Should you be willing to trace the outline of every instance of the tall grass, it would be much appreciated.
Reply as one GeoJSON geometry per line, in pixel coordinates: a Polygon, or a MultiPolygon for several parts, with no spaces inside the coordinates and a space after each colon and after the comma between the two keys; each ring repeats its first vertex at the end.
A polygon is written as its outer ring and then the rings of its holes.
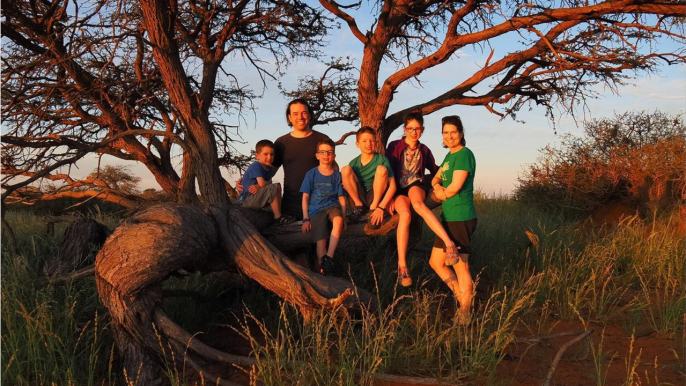
{"type": "MultiPolygon", "coordinates": [[[[39,285],[37,280],[42,274],[42,268],[48,256],[56,252],[63,228],[52,234],[47,234],[43,226],[42,218],[29,212],[7,213],[8,221],[12,224],[17,240],[19,255],[13,255],[6,251],[2,253],[2,368],[2,379],[9,384],[24,385],[94,385],[113,378],[112,367],[114,355],[112,340],[109,333],[106,320],[103,316],[106,312],[98,303],[94,282],[90,281],[63,286],[39,285]]],[[[98,220],[112,223],[116,220],[102,217],[98,220]]]]}
{"type": "MultiPolygon", "coordinates": [[[[350,277],[356,285],[376,293],[380,308],[355,312],[332,310],[318,312],[306,323],[298,311],[249,280],[240,287],[226,288],[221,280],[198,275],[168,280],[163,288],[192,291],[193,297],[167,298],[163,305],[167,314],[193,333],[228,324],[236,326],[250,344],[258,364],[248,371],[252,382],[268,385],[371,385],[378,373],[435,378],[446,384],[479,379],[488,384],[498,384],[496,370],[520,330],[528,330],[543,336],[554,319],[622,325],[628,335],[646,328],[675,338],[674,357],[685,358],[683,330],[685,272],[683,258],[686,252],[683,235],[673,233],[674,218],[666,216],[625,222],[614,228],[588,231],[575,220],[543,212],[503,197],[477,196],[479,220],[470,261],[474,276],[478,276],[475,321],[466,327],[452,323],[456,306],[449,291],[427,264],[434,235],[426,229],[420,243],[410,253],[408,261],[415,284],[405,289],[396,284],[395,258],[383,244],[394,241],[394,235],[374,239],[338,252],[337,259],[350,261],[350,277]],[[527,239],[525,229],[538,236],[536,244],[527,239]]],[[[65,286],[34,286],[46,258],[57,251],[63,227],[50,236],[42,227],[42,218],[28,213],[6,214],[17,235],[19,254],[2,253],[2,378],[11,385],[99,384],[125,378],[116,370],[117,354],[108,329],[106,311],[99,304],[93,282],[88,280],[65,286]]],[[[614,361],[604,361],[603,340],[592,349],[597,384],[605,384],[606,367],[614,361]]],[[[167,362],[167,382],[179,385],[187,384],[188,369],[177,369],[167,362]]],[[[627,360],[627,383],[635,378],[637,352],[630,345],[627,360]]],[[[94,214],[113,228],[117,220],[94,214]]]]}
{"type": "Polygon", "coordinates": [[[454,384],[467,377],[488,376],[494,374],[497,365],[503,357],[504,348],[513,341],[518,315],[531,304],[531,294],[498,292],[493,294],[479,310],[484,316],[471,325],[461,326],[453,323],[451,316],[442,312],[444,302],[452,300],[441,294],[424,291],[410,296],[398,297],[395,302],[377,311],[363,310],[362,315],[354,316],[344,312],[320,312],[308,323],[304,323],[288,304],[283,303],[279,325],[273,331],[259,320],[249,316],[252,322],[260,326],[259,336],[249,327],[251,323],[244,322],[242,332],[251,343],[258,361],[255,371],[257,379],[266,385],[374,385],[375,374],[382,373],[441,379],[445,384],[454,384]]]}

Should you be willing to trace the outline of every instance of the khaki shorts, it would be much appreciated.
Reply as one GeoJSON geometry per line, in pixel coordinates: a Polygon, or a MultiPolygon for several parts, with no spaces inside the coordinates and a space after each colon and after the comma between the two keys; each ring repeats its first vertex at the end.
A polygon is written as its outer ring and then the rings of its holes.
{"type": "Polygon", "coordinates": [[[271,204],[277,198],[280,193],[281,187],[280,183],[273,183],[268,185],[258,190],[257,194],[249,194],[245,201],[243,202],[242,206],[248,208],[257,209],[261,209],[271,204]]]}
{"type": "MultiPolygon", "coordinates": [[[[374,190],[373,186],[369,191],[366,191],[364,185],[358,180],[356,180],[357,184],[357,190],[360,197],[359,197],[365,207],[369,208],[370,204],[373,202],[374,194],[374,190]]],[[[346,197],[347,206],[348,208],[348,212],[350,212],[355,208],[355,204],[349,193],[348,193],[346,197]]]]}
{"type": "Polygon", "coordinates": [[[335,217],[342,217],[342,212],[340,207],[336,205],[325,208],[318,212],[310,219],[311,223],[311,233],[310,231],[311,240],[315,243],[320,240],[324,240],[329,238],[331,233],[331,223],[335,217]]]}

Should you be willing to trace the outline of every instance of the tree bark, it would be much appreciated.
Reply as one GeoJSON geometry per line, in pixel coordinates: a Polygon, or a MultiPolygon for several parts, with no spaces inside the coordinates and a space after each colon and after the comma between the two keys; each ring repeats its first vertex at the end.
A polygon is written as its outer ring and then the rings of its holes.
{"type": "Polygon", "coordinates": [[[206,204],[228,204],[229,200],[225,189],[218,165],[216,144],[208,116],[203,114],[197,100],[197,95],[193,92],[179,55],[179,50],[172,32],[174,28],[173,24],[176,14],[175,6],[165,2],[159,2],[155,0],[142,0],[141,7],[144,18],[144,25],[153,48],[153,55],[162,75],[163,81],[171,102],[176,109],[182,122],[182,127],[186,136],[185,140],[188,147],[188,155],[193,174],[197,179],[199,190],[206,204]]]}
{"type": "Polygon", "coordinates": [[[3,244],[7,246],[13,255],[17,255],[18,254],[17,250],[16,239],[13,231],[9,223],[5,220],[5,216],[6,210],[3,209],[1,214],[2,232],[4,239],[5,237],[5,241],[3,244]]]}
{"type": "Polygon", "coordinates": [[[210,210],[211,215],[194,206],[172,206],[162,205],[149,208],[135,215],[120,225],[108,239],[96,259],[96,281],[101,301],[109,310],[117,344],[124,359],[126,374],[139,374],[141,384],[148,384],[157,377],[159,371],[155,358],[162,354],[161,349],[177,351],[173,357],[180,361],[193,359],[184,350],[184,345],[175,329],[153,327],[155,316],[162,301],[161,283],[175,271],[182,270],[207,272],[233,264],[246,275],[287,301],[299,307],[306,319],[314,309],[345,307],[376,307],[375,298],[365,290],[358,289],[345,280],[317,275],[288,259],[270,243],[262,237],[236,206],[215,205],[210,210]]]}
{"type": "Polygon", "coordinates": [[[80,218],[75,221],[71,222],[66,229],[64,236],[57,254],[51,257],[47,260],[44,268],[44,272],[46,276],[62,275],[85,267],[94,263],[95,257],[95,251],[98,251],[107,238],[112,232],[105,226],[92,219],[80,218]]]}

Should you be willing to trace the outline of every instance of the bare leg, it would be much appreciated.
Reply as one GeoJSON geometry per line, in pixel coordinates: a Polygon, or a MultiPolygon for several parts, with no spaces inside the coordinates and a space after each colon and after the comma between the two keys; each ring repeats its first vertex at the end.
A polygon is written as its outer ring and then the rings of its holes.
{"type": "Polygon", "coordinates": [[[454,271],[445,265],[445,260],[446,254],[441,248],[433,248],[430,260],[430,265],[439,276],[443,280],[453,293],[460,306],[457,316],[456,322],[460,324],[469,324],[471,317],[471,307],[473,292],[473,282],[469,270],[467,260],[469,255],[463,254],[460,255],[460,262],[454,265],[454,271]]]}
{"type": "Polygon", "coordinates": [[[385,166],[379,165],[376,170],[374,179],[373,184],[373,190],[374,194],[372,203],[370,205],[370,210],[375,209],[379,204],[388,187],[388,171],[385,166]]]}
{"type": "Polygon", "coordinates": [[[457,277],[454,271],[445,265],[446,252],[442,249],[433,247],[429,263],[432,268],[438,275],[448,286],[456,297],[459,292],[459,289],[457,281],[457,277]]]}
{"type": "Polygon", "coordinates": [[[346,191],[356,206],[363,206],[358,190],[357,177],[352,169],[348,164],[341,169],[342,181],[343,186],[346,191]]]}
{"type": "Polygon", "coordinates": [[[316,251],[318,262],[321,266],[321,262],[322,258],[326,253],[326,250],[327,240],[325,239],[321,239],[323,240],[318,240],[316,243],[316,251]]]}
{"type": "Polygon", "coordinates": [[[343,218],[340,216],[338,216],[333,219],[332,224],[332,231],[330,236],[327,255],[333,258],[342,232],[343,224],[343,218]]]}
{"type": "Polygon", "coordinates": [[[469,255],[460,253],[460,261],[456,264],[452,266],[456,274],[458,280],[459,286],[457,297],[460,304],[461,312],[466,315],[469,315],[473,296],[473,286],[474,284],[469,270],[468,259],[469,255]]]}
{"type": "Polygon", "coordinates": [[[409,189],[408,195],[413,207],[418,214],[422,217],[429,228],[443,241],[446,246],[450,246],[455,245],[442,225],[440,221],[428,207],[423,203],[426,196],[425,190],[417,186],[416,186],[409,189]]]}
{"type": "Polygon", "coordinates": [[[395,210],[397,211],[399,220],[397,229],[396,230],[398,257],[398,267],[407,267],[407,261],[406,261],[409,238],[409,231],[411,220],[410,201],[407,196],[397,196],[395,199],[395,210]]]}

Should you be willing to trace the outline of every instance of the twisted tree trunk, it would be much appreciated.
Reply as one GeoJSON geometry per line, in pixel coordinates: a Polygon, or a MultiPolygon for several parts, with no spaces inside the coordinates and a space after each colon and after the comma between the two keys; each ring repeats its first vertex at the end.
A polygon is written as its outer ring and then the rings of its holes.
{"type": "MultiPolygon", "coordinates": [[[[195,342],[189,346],[190,335],[171,322],[160,309],[162,298],[161,284],[170,274],[181,269],[208,272],[233,266],[282,298],[299,307],[306,317],[314,310],[342,305],[347,307],[376,306],[374,297],[368,292],[355,288],[346,280],[317,275],[289,260],[268,241],[263,238],[236,206],[215,205],[207,212],[193,206],[155,206],[135,215],[118,227],[107,241],[96,258],[96,280],[101,301],[109,309],[116,342],[123,358],[124,369],[129,381],[142,385],[153,384],[159,374],[159,367],[155,360],[161,353],[161,346],[176,351],[174,359],[195,365],[201,370],[199,358],[249,363],[249,358],[231,356],[195,342]],[[186,352],[187,345],[192,351],[186,352]]],[[[206,379],[212,379],[213,375],[203,371],[206,379]]]]}

